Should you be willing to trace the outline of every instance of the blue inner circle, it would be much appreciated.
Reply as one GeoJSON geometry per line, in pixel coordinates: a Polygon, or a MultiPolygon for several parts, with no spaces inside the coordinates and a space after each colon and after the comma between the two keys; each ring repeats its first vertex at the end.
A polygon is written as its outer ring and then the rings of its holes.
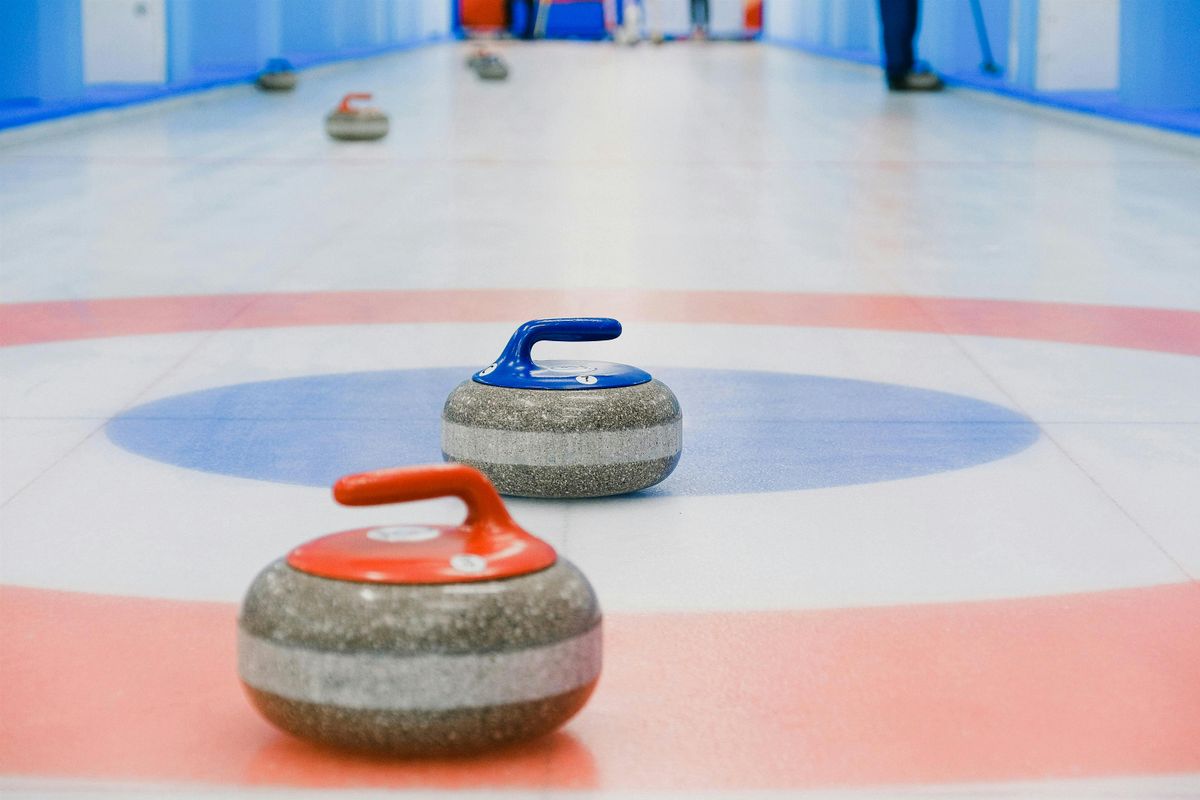
{"type": "MultiPolygon", "coordinates": [[[[675,391],[684,410],[684,452],[678,468],[666,481],[641,493],[648,495],[712,495],[809,489],[900,479],[959,469],[1003,458],[1029,446],[1040,436],[1036,424],[1023,415],[994,404],[959,395],[899,385],[789,373],[674,368],[652,371],[675,391]]],[[[178,466],[248,478],[325,487],[344,474],[386,467],[440,461],[440,412],[448,392],[473,373],[471,368],[454,367],[321,375],[225,386],[169,397],[134,408],[113,419],[106,428],[110,440],[129,451],[178,466]]]]}

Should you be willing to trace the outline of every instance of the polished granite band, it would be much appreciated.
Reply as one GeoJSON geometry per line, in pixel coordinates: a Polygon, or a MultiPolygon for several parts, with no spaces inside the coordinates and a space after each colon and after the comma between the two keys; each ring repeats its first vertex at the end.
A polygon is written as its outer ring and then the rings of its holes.
{"type": "Polygon", "coordinates": [[[298,701],[349,708],[385,710],[442,710],[512,704],[563,694],[596,681],[601,667],[601,627],[599,623],[586,633],[553,644],[513,651],[455,655],[397,656],[379,652],[343,653],[313,650],[275,643],[239,629],[238,656],[240,677],[252,688],[298,701]]]}
{"type": "Polygon", "coordinates": [[[444,421],[442,428],[442,451],[449,459],[525,466],[604,465],[656,460],[675,456],[682,447],[682,420],[677,418],[664,424],[649,427],[609,431],[557,432],[549,431],[510,431],[475,427],[444,421]]]}
{"type": "Polygon", "coordinates": [[[389,122],[386,116],[378,115],[364,115],[352,116],[330,115],[326,120],[326,129],[331,136],[350,139],[363,138],[379,138],[387,134],[389,129],[389,122]]]}

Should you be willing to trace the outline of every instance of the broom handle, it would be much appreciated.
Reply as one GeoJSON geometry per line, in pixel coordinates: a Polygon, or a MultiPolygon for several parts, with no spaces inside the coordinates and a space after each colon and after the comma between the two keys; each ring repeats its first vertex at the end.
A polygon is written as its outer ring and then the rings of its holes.
{"type": "Polygon", "coordinates": [[[545,38],[546,29],[548,24],[548,17],[552,0],[539,0],[534,29],[534,38],[545,38]]]}
{"type": "Polygon", "coordinates": [[[970,0],[971,8],[982,57],[981,69],[985,72],[993,72],[998,70],[998,66],[994,60],[987,31],[986,24],[981,5],[979,0],[970,0]]]}

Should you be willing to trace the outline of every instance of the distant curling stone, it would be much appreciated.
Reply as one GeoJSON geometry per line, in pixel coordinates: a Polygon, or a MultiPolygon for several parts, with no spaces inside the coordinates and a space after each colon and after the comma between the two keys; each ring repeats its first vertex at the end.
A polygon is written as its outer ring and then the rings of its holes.
{"type": "Polygon", "coordinates": [[[279,58],[274,58],[269,60],[264,68],[257,77],[257,85],[262,89],[268,91],[291,91],[296,87],[298,80],[298,75],[291,63],[285,59],[279,58]]]}
{"type": "Polygon", "coordinates": [[[682,412],[673,391],[645,371],[628,365],[586,361],[532,361],[531,350],[537,341],[585,341],[614,339],[622,333],[619,321],[608,318],[540,319],[525,323],[514,333],[498,360],[455,388],[445,403],[442,418],[442,448],[445,459],[470,465],[486,473],[500,493],[517,496],[559,498],[607,496],[632,492],[655,485],[667,477],[678,463],[682,447],[682,412]]]}
{"type": "Polygon", "coordinates": [[[345,96],[338,107],[326,117],[325,123],[326,131],[332,138],[340,140],[377,140],[387,135],[389,128],[388,118],[380,109],[367,107],[353,107],[352,102],[360,100],[366,101],[371,99],[372,95],[368,93],[350,93],[345,96]]]}
{"type": "Polygon", "coordinates": [[[485,47],[480,45],[476,45],[470,49],[466,62],[466,66],[473,70],[477,69],[479,64],[483,59],[491,54],[489,50],[485,47]]]}
{"type": "Polygon", "coordinates": [[[481,79],[488,80],[503,80],[507,78],[508,74],[508,66],[497,55],[491,54],[487,54],[478,60],[474,68],[477,74],[481,79]]]}
{"type": "Polygon", "coordinates": [[[466,501],[467,520],[460,526],[402,525],[351,530],[320,538],[299,547],[261,572],[248,591],[239,617],[238,673],[254,705],[270,722],[296,736],[333,746],[403,756],[430,756],[472,753],[543,735],[561,726],[585,705],[602,671],[601,614],[593,589],[580,571],[514,522],[485,476],[465,465],[436,465],[377,471],[343,478],[333,487],[336,500],[348,506],[400,502],[452,495],[466,501]]]}

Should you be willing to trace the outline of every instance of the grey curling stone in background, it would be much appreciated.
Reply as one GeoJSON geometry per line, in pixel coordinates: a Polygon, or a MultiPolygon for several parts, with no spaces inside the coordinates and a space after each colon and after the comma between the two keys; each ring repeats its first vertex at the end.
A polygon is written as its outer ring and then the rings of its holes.
{"type": "Polygon", "coordinates": [[[404,756],[437,756],[476,752],[543,735],[559,727],[583,707],[597,683],[601,668],[601,613],[592,588],[580,571],[514,522],[484,475],[462,464],[384,470],[343,478],[333,490],[340,503],[362,505],[455,495],[466,501],[468,516],[461,526],[401,525],[352,530],[308,542],[262,570],[247,592],[239,617],[238,670],[251,701],[271,723],[297,736],[332,746],[404,756]]]}
{"type": "Polygon", "coordinates": [[[445,459],[468,464],[484,472],[501,493],[518,496],[552,498],[596,497],[634,492],[665,480],[678,463],[682,448],[682,411],[671,389],[644,371],[628,365],[586,361],[532,361],[531,349],[540,340],[579,341],[614,339],[621,334],[620,322],[609,318],[565,318],[528,321],[516,331],[495,363],[481,370],[453,390],[443,408],[441,442],[445,459]]]}
{"type": "Polygon", "coordinates": [[[337,140],[375,140],[383,138],[388,133],[389,127],[388,117],[379,109],[355,107],[351,104],[358,100],[370,100],[372,95],[368,93],[350,93],[345,96],[338,107],[326,117],[325,126],[328,135],[337,140]]]}
{"type": "Polygon", "coordinates": [[[481,79],[488,80],[503,80],[507,78],[508,74],[508,67],[499,57],[493,54],[487,54],[478,59],[474,67],[477,74],[481,79]]]}
{"type": "Polygon", "coordinates": [[[473,70],[477,69],[478,65],[483,59],[491,54],[487,48],[481,45],[475,45],[469,52],[466,61],[466,66],[473,70]]]}
{"type": "Polygon", "coordinates": [[[256,81],[259,88],[268,91],[292,91],[298,83],[298,75],[291,63],[281,58],[275,58],[269,60],[263,70],[259,74],[256,81]]]}

